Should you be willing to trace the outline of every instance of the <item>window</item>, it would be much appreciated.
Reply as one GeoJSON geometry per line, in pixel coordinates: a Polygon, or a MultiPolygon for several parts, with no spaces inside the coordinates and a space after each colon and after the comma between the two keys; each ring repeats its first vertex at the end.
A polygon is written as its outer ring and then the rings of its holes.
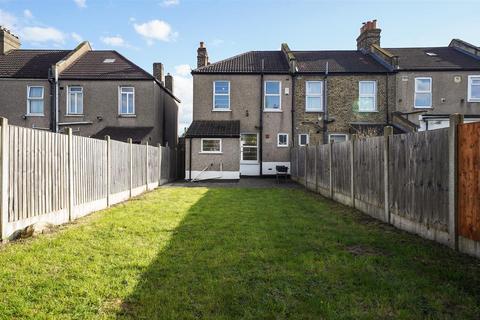
{"type": "Polygon", "coordinates": [[[306,81],[306,112],[319,112],[323,111],[323,81],[306,81]]]}
{"type": "Polygon", "coordinates": [[[265,90],[264,97],[264,109],[269,111],[276,110],[281,110],[281,82],[279,81],[265,81],[264,90],[265,90]]]}
{"type": "Polygon", "coordinates": [[[373,112],[377,110],[376,103],[376,81],[359,81],[359,112],[373,112]]]}
{"type": "Polygon", "coordinates": [[[288,134],[286,133],[279,133],[277,136],[277,147],[288,147],[288,134]]]}
{"type": "Polygon", "coordinates": [[[27,114],[30,115],[39,115],[43,116],[44,114],[44,87],[40,86],[28,86],[27,89],[27,114]]]}
{"type": "Polygon", "coordinates": [[[220,139],[201,139],[201,153],[221,153],[222,151],[222,140],[220,139]]]}
{"type": "Polygon", "coordinates": [[[329,142],[333,141],[334,143],[343,142],[348,140],[348,138],[347,134],[329,134],[329,142]]]}
{"type": "Polygon", "coordinates": [[[309,135],[307,134],[300,134],[299,137],[299,144],[300,146],[304,146],[309,144],[309,135]]]}
{"type": "Polygon", "coordinates": [[[242,134],[241,137],[241,160],[244,162],[257,162],[258,160],[258,139],[257,134],[242,134]]]}
{"type": "Polygon", "coordinates": [[[214,110],[223,111],[221,110],[226,111],[230,110],[230,82],[228,81],[214,81],[214,89],[213,108],[214,110]]]}
{"type": "Polygon", "coordinates": [[[120,87],[119,92],[119,113],[122,115],[134,115],[135,113],[135,104],[134,91],[134,87],[120,87]]]}
{"type": "Polygon", "coordinates": [[[432,105],[432,78],[415,78],[415,85],[414,106],[416,108],[430,108],[432,105]]]}
{"type": "Polygon", "coordinates": [[[70,86],[68,87],[67,108],[67,114],[83,114],[83,88],[79,86],[70,86]]]}
{"type": "Polygon", "coordinates": [[[471,102],[480,102],[480,75],[470,75],[472,76],[468,76],[468,101],[471,102]]]}

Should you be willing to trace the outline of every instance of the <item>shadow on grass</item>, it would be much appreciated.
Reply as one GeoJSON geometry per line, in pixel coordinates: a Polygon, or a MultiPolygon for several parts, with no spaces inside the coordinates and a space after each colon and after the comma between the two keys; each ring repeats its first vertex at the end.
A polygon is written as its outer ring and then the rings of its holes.
{"type": "Polygon", "coordinates": [[[408,318],[469,317],[479,312],[479,266],[470,259],[451,252],[446,248],[388,228],[364,225],[355,222],[350,209],[317,199],[299,190],[239,189],[210,189],[189,211],[180,225],[176,228],[168,246],[162,250],[140,279],[133,293],[123,301],[116,318],[147,319],[160,319],[301,318],[305,319],[374,317],[389,318],[404,317],[408,318]]]}

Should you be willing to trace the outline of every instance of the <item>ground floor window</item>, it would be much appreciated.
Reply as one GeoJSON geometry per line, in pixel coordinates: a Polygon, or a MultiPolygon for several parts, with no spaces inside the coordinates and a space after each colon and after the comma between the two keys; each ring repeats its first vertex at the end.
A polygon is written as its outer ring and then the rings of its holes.
{"type": "Polygon", "coordinates": [[[241,137],[241,160],[245,162],[257,162],[258,160],[258,137],[256,133],[254,134],[242,134],[241,137]]]}
{"type": "Polygon", "coordinates": [[[202,139],[201,142],[201,152],[204,153],[221,153],[222,151],[222,140],[220,139],[202,139]]]}
{"type": "Polygon", "coordinates": [[[286,133],[279,133],[277,139],[277,146],[280,147],[288,147],[288,134],[286,133]]]}
{"type": "Polygon", "coordinates": [[[299,144],[300,146],[304,146],[309,144],[309,135],[307,134],[299,134],[299,144]]]}
{"type": "Polygon", "coordinates": [[[347,134],[343,134],[339,133],[340,134],[334,133],[336,134],[329,134],[329,142],[333,141],[334,143],[343,142],[348,140],[348,136],[347,134]]]}

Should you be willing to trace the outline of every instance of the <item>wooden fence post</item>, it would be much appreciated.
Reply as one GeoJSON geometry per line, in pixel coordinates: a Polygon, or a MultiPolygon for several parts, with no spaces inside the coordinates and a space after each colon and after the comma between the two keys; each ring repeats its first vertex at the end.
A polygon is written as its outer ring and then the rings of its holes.
{"type": "Polygon", "coordinates": [[[391,218],[389,204],[389,187],[390,183],[389,174],[389,152],[390,138],[393,134],[393,127],[387,125],[384,129],[384,186],[384,221],[390,224],[391,222],[391,218]]]}
{"type": "Polygon", "coordinates": [[[304,180],[305,188],[308,189],[308,183],[307,179],[308,171],[308,144],[303,148],[305,149],[304,164],[304,180]]]}
{"type": "Polygon", "coordinates": [[[148,187],[149,171],[149,167],[148,169],[149,163],[149,156],[148,151],[149,145],[147,140],[145,147],[146,151],[146,182],[146,189],[148,192],[148,187]]]}
{"type": "Polygon", "coordinates": [[[7,239],[8,207],[8,199],[9,193],[8,186],[9,176],[8,178],[9,168],[9,161],[8,157],[9,151],[9,138],[8,119],[0,117],[0,240],[6,241],[7,239]]]}
{"type": "Polygon", "coordinates": [[[315,166],[315,192],[318,193],[318,146],[316,143],[315,148],[314,164],[315,166]]]}
{"type": "Polygon", "coordinates": [[[130,162],[129,164],[130,168],[130,179],[129,184],[130,188],[129,197],[131,198],[133,194],[133,149],[132,138],[128,138],[127,141],[127,143],[129,143],[130,162]]]}
{"type": "Polygon", "coordinates": [[[458,125],[463,123],[463,115],[459,114],[452,114],[450,117],[450,123],[448,135],[449,153],[449,224],[448,228],[449,236],[449,244],[453,249],[458,250],[458,125]]]}
{"type": "Polygon", "coordinates": [[[67,128],[68,142],[68,207],[69,221],[73,221],[74,195],[73,162],[73,132],[72,128],[67,128]]]}
{"type": "Polygon", "coordinates": [[[162,147],[160,143],[158,143],[158,155],[159,153],[158,160],[159,171],[158,182],[158,186],[161,186],[161,182],[162,168],[162,147]]]}
{"type": "Polygon", "coordinates": [[[299,171],[299,151],[300,147],[298,145],[296,148],[296,155],[297,153],[296,160],[296,168],[297,182],[300,182],[299,171]]]}
{"type": "Polygon", "coordinates": [[[357,136],[358,135],[353,134],[350,141],[349,145],[350,151],[350,170],[351,196],[351,204],[354,209],[355,207],[355,185],[354,162],[355,154],[354,147],[356,142],[357,136]]]}
{"type": "Polygon", "coordinates": [[[332,170],[333,164],[333,141],[332,139],[329,143],[329,192],[330,198],[333,198],[333,174],[332,170]]]}
{"type": "Polygon", "coordinates": [[[111,207],[111,172],[111,140],[109,135],[106,135],[105,137],[106,143],[107,153],[106,169],[107,167],[107,207],[111,207]]]}

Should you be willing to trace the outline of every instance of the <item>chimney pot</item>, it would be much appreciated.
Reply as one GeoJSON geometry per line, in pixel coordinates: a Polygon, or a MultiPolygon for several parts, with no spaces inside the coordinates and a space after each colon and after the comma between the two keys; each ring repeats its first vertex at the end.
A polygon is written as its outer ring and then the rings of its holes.
{"type": "Polygon", "coordinates": [[[357,38],[357,50],[363,50],[370,51],[371,46],[375,44],[380,46],[380,37],[381,29],[377,28],[377,20],[376,19],[369,21],[363,22],[360,30],[360,34],[357,38]]]}
{"type": "Polygon", "coordinates": [[[153,76],[159,81],[163,84],[164,84],[164,67],[162,63],[153,63],[153,76]]]}

